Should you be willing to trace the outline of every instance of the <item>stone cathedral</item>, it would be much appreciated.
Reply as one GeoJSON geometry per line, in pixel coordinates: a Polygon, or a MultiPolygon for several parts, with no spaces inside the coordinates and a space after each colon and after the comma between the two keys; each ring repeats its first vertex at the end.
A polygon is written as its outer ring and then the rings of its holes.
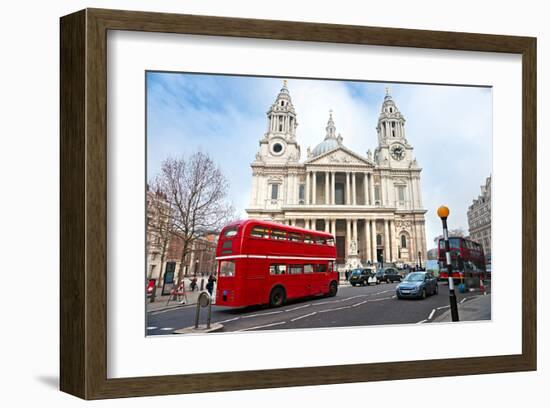
{"type": "Polygon", "coordinates": [[[246,211],[251,218],[266,219],[303,228],[330,232],[336,237],[337,261],[340,270],[376,262],[393,262],[413,265],[426,262],[425,220],[420,183],[421,169],[413,156],[413,148],[406,139],[405,120],[387,89],[382,104],[377,126],[378,144],[373,153],[369,149],[364,156],[345,147],[343,136],[337,133],[332,110],[329,114],[324,139],[312,149],[308,148],[305,161],[301,161],[301,150],[297,136],[298,118],[286,81],[267,113],[267,131],[259,142],[259,151],[251,164],[253,184],[249,207],[246,211]]]}

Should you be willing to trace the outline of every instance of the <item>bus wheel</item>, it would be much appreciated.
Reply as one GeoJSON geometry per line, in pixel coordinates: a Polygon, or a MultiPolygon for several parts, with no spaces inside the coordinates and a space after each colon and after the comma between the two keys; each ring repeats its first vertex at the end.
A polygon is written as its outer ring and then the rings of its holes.
{"type": "Polygon", "coordinates": [[[269,300],[269,303],[271,307],[279,307],[283,305],[285,300],[285,292],[283,288],[279,286],[272,289],[269,300]]]}
{"type": "Polygon", "coordinates": [[[337,286],[336,282],[331,282],[329,286],[329,289],[328,296],[332,297],[336,296],[338,290],[338,286],[337,286]]]}

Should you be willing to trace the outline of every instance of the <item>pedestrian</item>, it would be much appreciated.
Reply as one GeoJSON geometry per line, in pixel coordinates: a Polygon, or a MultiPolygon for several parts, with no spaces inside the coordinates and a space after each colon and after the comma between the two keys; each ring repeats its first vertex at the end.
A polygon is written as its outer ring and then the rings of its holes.
{"type": "Polygon", "coordinates": [[[211,274],[208,279],[208,281],[206,285],[206,288],[210,295],[211,296],[212,296],[215,282],[216,282],[216,279],[213,274],[211,274]]]}
{"type": "Polygon", "coordinates": [[[190,285],[191,291],[195,291],[197,289],[198,291],[197,279],[195,275],[191,281],[190,285]]]}

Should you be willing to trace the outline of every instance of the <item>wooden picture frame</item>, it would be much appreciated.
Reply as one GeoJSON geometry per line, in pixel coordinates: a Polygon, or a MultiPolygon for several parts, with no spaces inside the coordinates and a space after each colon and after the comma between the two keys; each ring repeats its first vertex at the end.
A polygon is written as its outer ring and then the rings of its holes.
{"type": "Polygon", "coordinates": [[[86,9],[61,18],[60,119],[61,196],[60,305],[60,387],[62,391],[87,399],[91,399],[312,385],[536,370],[536,53],[536,39],[524,37],[309,23],[95,9],[86,9]],[[107,30],[120,30],[303,41],[508,53],[519,54],[522,58],[522,213],[522,353],[514,355],[329,366],[111,379],[107,378],[107,283],[107,193],[107,30]]]}

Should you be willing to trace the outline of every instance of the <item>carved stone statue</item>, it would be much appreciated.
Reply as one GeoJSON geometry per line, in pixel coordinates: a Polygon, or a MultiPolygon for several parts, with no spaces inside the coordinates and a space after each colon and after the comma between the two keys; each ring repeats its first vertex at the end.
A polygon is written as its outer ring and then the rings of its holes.
{"type": "Polygon", "coordinates": [[[370,161],[372,161],[372,151],[369,149],[368,148],[367,155],[367,159],[370,161]]]}
{"type": "Polygon", "coordinates": [[[357,253],[357,243],[353,238],[351,241],[350,239],[350,244],[349,248],[350,252],[350,255],[356,255],[357,253]]]}

